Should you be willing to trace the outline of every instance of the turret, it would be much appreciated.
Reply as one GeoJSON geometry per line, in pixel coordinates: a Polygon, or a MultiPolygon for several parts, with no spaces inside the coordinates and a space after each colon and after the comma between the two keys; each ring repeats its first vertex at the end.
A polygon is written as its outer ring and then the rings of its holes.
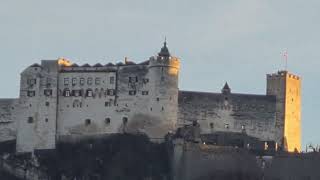
{"type": "Polygon", "coordinates": [[[174,131],[176,128],[177,121],[178,101],[178,79],[180,63],[178,58],[171,56],[165,41],[164,44],[157,56],[151,57],[149,60],[148,74],[150,81],[150,95],[149,108],[154,117],[155,127],[148,135],[152,138],[163,138],[166,133],[174,131]]]}

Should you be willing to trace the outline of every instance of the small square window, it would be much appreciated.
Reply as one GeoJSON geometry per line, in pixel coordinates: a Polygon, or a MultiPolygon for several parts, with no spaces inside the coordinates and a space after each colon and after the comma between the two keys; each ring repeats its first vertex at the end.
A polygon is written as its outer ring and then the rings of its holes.
{"type": "Polygon", "coordinates": [[[130,90],[129,93],[129,95],[136,95],[136,91],[134,90],[130,90]]]}
{"type": "Polygon", "coordinates": [[[213,124],[211,121],[210,126],[211,129],[214,128],[214,122],[213,124]]]}
{"type": "Polygon", "coordinates": [[[45,122],[48,122],[48,118],[45,118],[45,122]]]}
{"type": "Polygon", "coordinates": [[[34,119],[33,121],[33,117],[28,117],[28,123],[33,123],[34,119]]]}
{"type": "Polygon", "coordinates": [[[45,105],[48,106],[51,104],[48,102],[46,102],[45,105]]]}
{"type": "Polygon", "coordinates": [[[107,91],[107,95],[112,96],[116,95],[115,94],[115,90],[113,89],[108,89],[107,91]]]}
{"type": "Polygon", "coordinates": [[[148,91],[142,91],[142,95],[148,95],[148,91]]]}
{"type": "Polygon", "coordinates": [[[28,79],[27,81],[28,85],[31,85],[32,86],[36,84],[36,79],[28,79]]]}
{"type": "Polygon", "coordinates": [[[145,84],[149,82],[149,79],[148,78],[144,78],[143,80],[143,84],[144,82],[145,84]]]}
{"type": "Polygon", "coordinates": [[[111,106],[111,102],[105,102],[105,107],[107,107],[111,106]]]}
{"type": "Polygon", "coordinates": [[[45,89],[44,91],[44,95],[47,96],[51,96],[52,94],[52,90],[50,89],[45,89]]]}
{"type": "Polygon", "coordinates": [[[28,97],[32,97],[35,96],[35,91],[28,91],[27,94],[28,97]]]}

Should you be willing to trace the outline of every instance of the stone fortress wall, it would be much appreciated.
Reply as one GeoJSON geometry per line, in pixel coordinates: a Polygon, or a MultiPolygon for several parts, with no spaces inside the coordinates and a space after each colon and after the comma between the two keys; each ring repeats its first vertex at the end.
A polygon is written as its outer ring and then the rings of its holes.
{"type": "Polygon", "coordinates": [[[98,64],[91,66],[87,64],[79,66],[63,59],[55,60],[42,60],[41,65],[35,64],[27,68],[21,73],[20,92],[20,99],[0,100],[0,123],[1,141],[8,139],[17,139],[17,152],[30,152],[36,149],[54,149],[57,141],[62,141],[69,137],[82,137],[90,135],[102,135],[116,133],[146,133],[153,141],[161,141],[167,133],[174,132],[177,128],[197,121],[200,125],[201,134],[209,134],[215,132],[244,132],[263,141],[275,141],[280,145],[285,144],[291,151],[296,147],[299,151],[300,135],[300,81],[297,77],[290,74],[287,78],[282,78],[281,73],[267,76],[267,95],[235,94],[226,83],[221,93],[214,93],[179,91],[178,82],[180,63],[179,59],[171,56],[165,43],[158,55],[152,57],[148,60],[138,64],[126,60],[125,64],[119,63],[115,65],[110,63],[105,65],[98,64]],[[290,77],[295,77],[292,83],[290,77]]]}

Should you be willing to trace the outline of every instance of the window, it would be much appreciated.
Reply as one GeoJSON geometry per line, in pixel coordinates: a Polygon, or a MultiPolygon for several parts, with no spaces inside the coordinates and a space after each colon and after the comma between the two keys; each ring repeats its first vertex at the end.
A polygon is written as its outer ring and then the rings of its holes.
{"type": "Polygon", "coordinates": [[[123,117],[122,120],[123,120],[123,124],[126,125],[128,121],[128,118],[127,117],[123,117]]]}
{"type": "Polygon", "coordinates": [[[76,97],[82,96],[82,90],[72,90],[72,95],[76,97]]]}
{"type": "Polygon", "coordinates": [[[229,129],[229,124],[226,123],[225,126],[226,129],[229,129]]]}
{"type": "Polygon", "coordinates": [[[86,92],[86,97],[92,97],[93,95],[93,91],[90,89],[89,88],[86,92]]]}
{"type": "Polygon", "coordinates": [[[91,124],[91,120],[90,119],[86,119],[85,122],[86,127],[87,126],[91,124]]]}
{"type": "Polygon", "coordinates": [[[76,78],[72,78],[72,86],[75,86],[77,82],[77,79],[76,78]]]}
{"type": "Polygon", "coordinates": [[[45,118],[45,122],[48,122],[48,118],[45,118]]]}
{"type": "Polygon", "coordinates": [[[34,119],[33,121],[33,117],[28,117],[28,123],[33,123],[34,119]]]}
{"type": "Polygon", "coordinates": [[[108,89],[107,91],[107,95],[112,96],[116,95],[115,94],[115,90],[113,89],[108,89]]]}
{"type": "Polygon", "coordinates": [[[51,103],[47,102],[44,104],[48,107],[50,104],[51,103]]]}
{"type": "Polygon", "coordinates": [[[82,86],[84,85],[85,81],[85,79],[84,78],[80,78],[79,84],[82,86]]]}
{"type": "Polygon", "coordinates": [[[129,93],[129,95],[136,95],[136,91],[134,90],[130,90],[129,93]]]}
{"type": "Polygon", "coordinates": [[[101,79],[99,78],[95,78],[95,83],[96,85],[100,85],[101,81],[101,79]]]}
{"type": "Polygon", "coordinates": [[[106,118],[105,121],[106,125],[109,125],[111,123],[111,119],[110,118],[106,118]]]}
{"type": "Polygon", "coordinates": [[[110,78],[110,84],[114,84],[115,80],[115,77],[113,76],[111,77],[110,78]]]}
{"type": "Polygon", "coordinates": [[[142,95],[148,95],[148,91],[142,91],[142,95]]]}
{"type": "Polygon", "coordinates": [[[159,97],[155,100],[159,101],[160,100],[159,97]]]}
{"type": "Polygon", "coordinates": [[[71,96],[70,90],[69,89],[65,89],[63,94],[66,98],[67,97],[71,96]]]}
{"type": "Polygon", "coordinates": [[[148,78],[144,78],[143,80],[143,84],[144,82],[145,84],[149,82],[149,79],[148,78]]]}
{"type": "Polygon", "coordinates": [[[36,79],[28,79],[27,81],[28,85],[32,85],[31,86],[36,84],[36,79]]]}
{"type": "Polygon", "coordinates": [[[135,77],[129,77],[129,82],[131,83],[138,82],[138,77],[137,76],[135,77]]]}
{"type": "Polygon", "coordinates": [[[45,89],[44,91],[44,95],[47,96],[51,96],[52,94],[52,90],[50,89],[45,89]]]}
{"type": "Polygon", "coordinates": [[[87,80],[87,84],[90,85],[92,85],[92,78],[90,76],[87,80]]]}
{"type": "Polygon", "coordinates": [[[69,78],[64,78],[64,85],[67,86],[69,85],[69,78]]]}
{"type": "Polygon", "coordinates": [[[32,97],[35,96],[35,91],[28,91],[27,94],[28,97],[32,97]]]}
{"type": "Polygon", "coordinates": [[[211,122],[210,124],[210,128],[213,129],[214,127],[214,123],[211,122]]]}
{"type": "Polygon", "coordinates": [[[105,107],[107,107],[111,106],[111,102],[105,102],[105,107]]]}

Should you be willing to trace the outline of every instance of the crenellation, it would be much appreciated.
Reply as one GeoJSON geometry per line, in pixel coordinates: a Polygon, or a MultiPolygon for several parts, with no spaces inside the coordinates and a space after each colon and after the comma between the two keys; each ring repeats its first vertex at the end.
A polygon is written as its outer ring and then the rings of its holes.
{"type": "Polygon", "coordinates": [[[165,42],[159,53],[140,63],[134,63],[125,58],[125,62],[114,64],[110,63],[103,65],[99,63],[92,65],[86,64],[82,65],[72,64],[69,60],[62,58],[55,60],[44,60],[39,64],[28,66],[21,74],[19,99],[0,100],[0,141],[17,138],[17,152],[31,152],[35,150],[54,149],[57,142],[91,136],[104,136],[119,133],[144,133],[152,140],[156,142],[163,141],[165,136],[169,133],[173,133],[177,128],[197,122],[201,134],[234,133],[244,134],[262,141],[275,142],[291,150],[293,146],[299,147],[300,125],[300,78],[283,70],[266,76],[267,82],[266,95],[244,94],[234,93],[226,82],[220,93],[185,91],[181,91],[178,86],[179,80],[180,62],[179,58],[172,56],[169,51],[165,42]]]}

